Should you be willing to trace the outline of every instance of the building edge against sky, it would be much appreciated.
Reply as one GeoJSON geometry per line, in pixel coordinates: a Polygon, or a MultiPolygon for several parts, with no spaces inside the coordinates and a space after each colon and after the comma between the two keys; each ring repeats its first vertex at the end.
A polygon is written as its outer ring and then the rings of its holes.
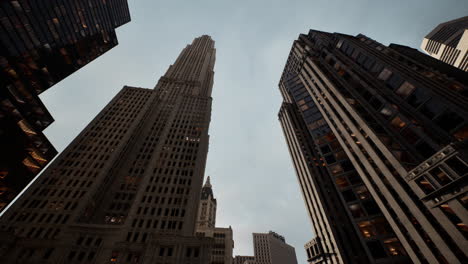
{"type": "Polygon", "coordinates": [[[423,40],[421,44],[421,48],[433,57],[456,67],[468,73],[468,16],[456,19],[440,24],[429,33],[423,40]]]}
{"type": "Polygon", "coordinates": [[[305,245],[310,263],[467,263],[468,240],[467,192],[468,84],[465,73],[440,61],[436,61],[412,48],[393,44],[387,47],[363,35],[353,36],[312,30],[307,34],[301,34],[293,44],[279,86],[283,100],[279,116],[303,195],[313,226],[316,237],[305,245]]]}
{"type": "Polygon", "coordinates": [[[148,89],[125,86],[0,218],[0,263],[72,263],[85,261],[89,263],[148,263],[161,262],[173,264],[183,263],[204,264],[209,262],[214,244],[214,238],[195,236],[197,216],[209,143],[208,129],[210,124],[215,55],[214,41],[207,35],[195,39],[182,50],[176,61],[159,80],[154,89],[148,89]]]}
{"type": "Polygon", "coordinates": [[[117,45],[116,28],[130,21],[128,5],[126,0],[89,0],[87,4],[74,0],[53,1],[49,0],[39,1],[15,1],[7,0],[0,3],[0,83],[0,144],[2,148],[0,152],[0,212],[58,153],[42,132],[54,121],[39,97],[41,93],[117,45]]]}

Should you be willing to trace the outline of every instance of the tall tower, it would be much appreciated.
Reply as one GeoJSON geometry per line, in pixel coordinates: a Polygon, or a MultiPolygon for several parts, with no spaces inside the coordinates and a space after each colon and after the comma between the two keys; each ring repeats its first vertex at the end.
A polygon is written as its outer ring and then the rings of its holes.
{"type": "Polygon", "coordinates": [[[182,51],[176,61],[160,79],[154,89],[137,88],[125,86],[0,219],[1,236],[0,263],[72,263],[85,261],[89,263],[191,263],[204,264],[209,262],[213,239],[195,237],[195,227],[209,141],[208,129],[210,123],[215,56],[214,41],[206,35],[196,39],[182,51]]]}
{"type": "Polygon", "coordinates": [[[466,72],[468,71],[468,16],[456,19],[440,24],[429,33],[423,40],[421,44],[421,49],[425,50],[429,55],[444,62],[454,66],[466,72]]]}
{"type": "Polygon", "coordinates": [[[197,228],[214,228],[216,220],[216,200],[214,197],[212,187],[210,181],[210,176],[208,176],[206,182],[203,187],[202,190],[199,209],[198,210],[197,228]]]}
{"type": "Polygon", "coordinates": [[[467,142],[468,134],[468,83],[465,73],[408,47],[393,44],[387,47],[363,35],[353,36],[311,30],[294,42],[279,84],[283,99],[279,117],[316,236],[305,245],[309,263],[466,263],[468,252],[467,184],[468,170],[467,142]]]}
{"type": "Polygon", "coordinates": [[[46,128],[54,121],[51,115],[38,97],[41,93],[106,52],[118,44],[115,28],[130,21],[130,15],[126,0],[89,0],[85,2],[77,0],[59,0],[25,1],[5,0],[0,2],[0,72],[0,211],[22,191],[26,186],[58,153],[42,132],[46,128]]]}

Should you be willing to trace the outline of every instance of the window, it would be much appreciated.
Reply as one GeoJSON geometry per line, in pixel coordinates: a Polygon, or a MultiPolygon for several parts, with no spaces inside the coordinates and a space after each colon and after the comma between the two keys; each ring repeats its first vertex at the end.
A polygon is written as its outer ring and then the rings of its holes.
{"type": "Polygon", "coordinates": [[[370,194],[367,188],[363,185],[356,188],[355,187],[355,192],[359,199],[361,200],[365,200],[369,198],[370,198],[370,194]]]}
{"type": "Polygon", "coordinates": [[[444,111],[435,121],[439,127],[448,132],[449,132],[458,126],[464,121],[462,117],[455,113],[450,111],[444,111]]]}
{"type": "Polygon", "coordinates": [[[460,176],[462,176],[468,173],[468,166],[457,157],[454,156],[446,160],[445,163],[460,176]]]}
{"type": "Polygon", "coordinates": [[[451,182],[451,180],[449,176],[442,170],[438,167],[431,170],[430,173],[442,186],[447,184],[451,182]]]}
{"type": "Polygon", "coordinates": [[[362,234],[365,238],[370,238],[376,235],[375,231],[374,231],[370,222],[368,221],[363,221],[358,224],[359,226],[359,228],[362,234]]]}
{"type": "Polygon", "coordinates": [[[406,252],[397,238],[389,238],[391,239],[386,239],[384,242],[385,247],[386,247],[390,255],[395,256],[402,255],[406,255],[406,252]]]}
{"type": "Polygon", "coordinates": [[[343,197],[346,202],[351,202],[357,200],[356,196],[353,191],[353,190],[350,189],[350,190],[343,191],[342,193],[343,197]]]}
{"type": "Polygon", "coordinates": [[[349,208],[353,217],[356,218],[366,217],[365,212],[364,212],[359,204],[352,204],[354,205],[350,205],[349,208]]]}
{"type": "Polygon", "coordinates": [[[398,95],[404,98],[405,98],[411,94],[415,89],[415,87],[411,84],[408,82],[406,81],[394,92],[398,95]]]}
{"type": "Polygon", "coordinates": [[[348,181],[347,181],[345,176],[340,176],[342,177],[338,177],[335,179],[336,185],[340,188],[345,188],[349,186],[349,185],[348,181]]]}
{"type": "Polygon", "coordinates": [[[391,123],[390,123],[391,125],[394,129],[399,130],[405,127],[406,125],[406,123],[402,120],[400,116],[396,116],[396,117],[392,119],[391,123]]]}
{"type": "Polygon", "coordinates": [[[387,105],[383,107],[380,112],[386,119],[390,118],[393,114],[394,112],[394,108],[389,105],[387,105]]]}
{"type": "Polygon", "coordinates": [[[383,258],[387,256],[384,249],[379,241],[369,241],[368,240],[367,245],[372,255],[375,259],[378,259],[383,258]]]}
{"type": "Polygon", "coordinates": [[[369,215],[380,214],[381,212],[377,204],[372,200],[368,200],[363,202],[363,206],[369,215]]]}
{"type": "Polygon", "coordinates": [[[420,178],[416,179],[416,183],[422,190],[425,194],[428,194],[436,190],[427,178],[423,176],[424,177],[418,177],[420,178]]]}
{"type": "Polygon", "coordinates": [[[378,79],[385,81],[389,79],[392,74],[392,71],[386,68],[384,68],[377,78],[380,78],[378,79]]]}

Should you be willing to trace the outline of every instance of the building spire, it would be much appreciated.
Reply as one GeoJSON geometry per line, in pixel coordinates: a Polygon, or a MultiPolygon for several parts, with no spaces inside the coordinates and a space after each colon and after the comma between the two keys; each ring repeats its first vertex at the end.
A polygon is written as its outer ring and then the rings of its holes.
{"type": "Polygon", "coordinates": [[[211,188],[212,186],[210,180],[210,176],[208,176],[205,183],[203,187],[211,188]]]}

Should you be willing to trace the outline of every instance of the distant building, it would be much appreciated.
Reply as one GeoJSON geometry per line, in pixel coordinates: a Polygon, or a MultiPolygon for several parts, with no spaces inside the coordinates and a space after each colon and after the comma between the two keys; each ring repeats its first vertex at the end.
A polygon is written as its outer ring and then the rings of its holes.
{"type": "Polygon", "coordinates": [[[387,263],[468,263],[468,185],[468,85],[466,73],[409,47],[393,44],[387,47],[361,34],[355,36],[311,30],[306,34],[301,34],[293,44],[279,83],[283,101],[279,114],[280,120],[316,237],[305,245],[309,264],[333,264],[352,263],[366,264],[387,263]]]}
{"type": "Polygon", "coordinates": [[[202,190],[197,221],[197,228],[214,228],[216,220],[216,208],[217,204],[213,194],[213,192],[210,180],[210,176],[208,176],[206,182],[203,187],[202,190]]]}
{"type": "Polygon", "coordinates": [[[89,0],[85,1],[73,0],[59,0],[23,1],[5,0],[0,2],[0,153],[0,212],[58,153],[42,132],[46,128],[54,121],[51,115],[38,97],[41,93],[106,52],[118,44],[115,28],[130,21],[130,15],[126,0],[89,0]]]}
{"type": "Polygon", "coordinates": [[[468,71],[468,16],[467,16],[453,20],[440,24],[427,35],[422,42],[421,47],[424,50],[433,57],[458,68],[464,71],[468,71]]]}
{"type": "Polygon", "coordinates": [[[226,228],[216,227],[216,200],[214,197],[209,175],[202,189],[197,220],[196,232],[197,236],[213,238],[215,243],[211,254],[211,260],[210,264],[232,264],[233,260],[233,251],[234,245],[232,227],[226,228]]]}
{"type": "Polygon", "coordinates": [[[234,259],[233,264],[254,264],[255,258],[252,256],[240,256],[238,255],[234,257],[234,259]]]}
{"type": "Polygon", "coordinates": [[[253,239],[255,260],[254,264],[297,264],[297,260],[295,252],[294,247],[287,244],[284,237],[274,232],[270,231],[269,233],[253,233],[253,239]]]}
{"type": "Polygon", "coordinates": [[[218,235],[214,238],[196,236],[196,222],[208,151],[209,137],[208,131],[211,118],[212,92],[216,52],[212,38],[206,35],[195,39],[183,49],[175,62],[159,80],[153,89],[138,88],[125,86],[93,120],[11,206],[0,218],[0,264],[19,263],[26,264],[79,263],[152,264],[156,263],[175,264],[210,264],[213,248],[218,235]]]}

